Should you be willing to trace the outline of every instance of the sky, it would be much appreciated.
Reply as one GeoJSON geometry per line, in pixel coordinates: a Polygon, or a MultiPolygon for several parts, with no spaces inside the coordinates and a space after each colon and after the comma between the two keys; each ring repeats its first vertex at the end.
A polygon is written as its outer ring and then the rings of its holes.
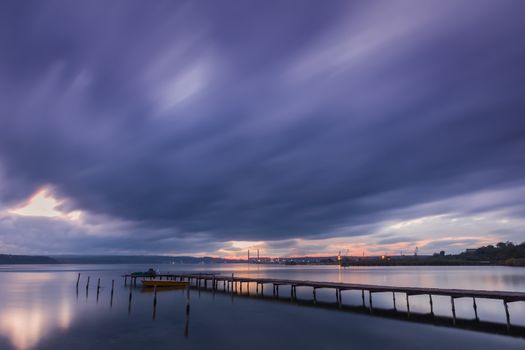
{"type": "Polygon", "coordinates": [[[260,249],[262,256],[334,255],[338,253],[356,255],[407,254],[431,254],[442,249],[449,253],[502,241],[525,242],[525,2],[520,0],[302,1],[173,1],[14,1],[0,1],[0,254],[160,254],[233,257],[246,255],[246,249],[260,249]]]}

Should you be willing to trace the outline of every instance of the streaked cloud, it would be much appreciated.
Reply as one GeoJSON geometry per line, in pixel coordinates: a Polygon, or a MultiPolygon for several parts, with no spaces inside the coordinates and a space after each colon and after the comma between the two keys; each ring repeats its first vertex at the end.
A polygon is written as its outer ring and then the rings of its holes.
{"type": "Polygon", "coordinates": [[[236,255],[253,246],[275,255],[335,253],[346,249],[357,254],[418,248],[430,252],[435,249],[455,250],[491,240],[520,240],[523,227],[525,175],[524,60],[522,5],[521,1],[436,1],[412,1],[311,1],[295,2],[235,1],[217,2],[162,1],[147,4],[136,1],[115,2],[110,6],[101,2],[2,2],[0,8],[0,143],[0,245],[11,252],[117,252],[236,255]],[[53,192],[31,197],[44,187],[53,192]]]}

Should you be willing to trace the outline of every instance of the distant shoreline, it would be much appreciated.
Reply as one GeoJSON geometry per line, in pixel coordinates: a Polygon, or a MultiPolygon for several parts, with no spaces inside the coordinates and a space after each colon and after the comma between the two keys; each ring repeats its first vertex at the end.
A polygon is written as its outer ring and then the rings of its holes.
{"type": "Polygon", "coordinates": [[[274,265],[281,265],[354,266],[512,266],[525,267],[525,242],[518,245],[511,242],[499,242],[495,246],[491,245],[473,249],[468,249],[463,253],[446,255],[444,251],[431,255],[395,256],[342,256],[308,257],[310,256],[277,258],[262,257],[243,259],[230,259],[214,257],[135,255],[59,255],[41,256],[0,254],[0,265],[13,264],[153,264],[221,264],[236,263],[274,265]]]}

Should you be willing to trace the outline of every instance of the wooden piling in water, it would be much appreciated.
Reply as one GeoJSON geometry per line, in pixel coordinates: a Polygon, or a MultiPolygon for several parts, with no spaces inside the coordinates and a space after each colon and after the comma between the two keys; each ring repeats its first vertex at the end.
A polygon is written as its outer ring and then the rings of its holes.
{"type": "Polygon", "coordinates": [[[369,291],[369,310],[372,314],[373,308],[372,297],[372,293],[373,292],[369,291]]]}
{"type": "Polygon", "coordinates": [[[86,286],[86,291],[89,287],[90,279],[90,276],[88,276],[86,286]]]}
{"type": "Polygon", "coordinates": [[[450,297],[451,301],[452,311],[453,319],[453,323],[455,326],[456,322],[456,314],[454,298],[453,296],[450,297]]]}
{"type": "Polygon", "coordinates": [[[394,311],[397,311],[396,305],[396,301],[395,292],[392,292],[393,302],[393,307],[394,311]]]}
{"type": "Polygon", "coordinates": [[[407,317],[410,317],[410,308],[409,299],[409,295],[410,294],[406,293],[406,299],[407,313],[407,317]]]}
{"type": "Polygon", "coordinates": [[[99,299],[100,285],[100,278],[98,278],[97,289],[96,300],[97,304],[99,299]]]}
{"type": "Polygon", "coordinates": [[[473,297],[473,307],[475,315],[475,320],[479,322],[479,319],[477,309],[476,299],[477,298],[473,297]]]}
{"type": "Polygon", "coordinates": [[[507,331],[510,331],[510,316],[507,301],[505,300],[503,300],[503,302],[505,310],[506,315],[507,331]]]}
{"type": "Polygon", "coordinates": [[[78,273],[78,275],[76,285],[76,289],[78,290],[80,278],[80,273],[78,273]]]}
{"type": "Polygon", "coordinates": [[[110,305],[111,307],[113,303],[114,289],[114,280],[112,280],[112,284],[110,296],[110,305]]]}
{"type": "Polygon", "coordinates": [[[434,316],[433,305],[432,295],[430,294],[429,295],[429,299],[430,309],[430,313],[433,317],[434,316]]]}

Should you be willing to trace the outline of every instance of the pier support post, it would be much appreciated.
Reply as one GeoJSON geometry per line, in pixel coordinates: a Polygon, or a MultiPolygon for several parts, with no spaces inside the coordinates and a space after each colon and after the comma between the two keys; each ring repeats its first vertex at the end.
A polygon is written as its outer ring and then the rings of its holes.
{"type": "Polygon", "coordinates": [[[132,283],[130,283],[129,295],[128,306],[128,315],[131,311],[131,307],[132,297],[132,283]]]}
{"type": "Polygon", "coordinates": [[[78,290],[79,283],[80,279],[80,273],[78,273],[78,275],[76,285],[76,289],[78,290]]]}
{"type": "Polygon", "coordinates": [[[365,301],[364,290],[360,290],[363,292],[361,293],[362,299],[362,306],[364,309],[365,305],[365,301]]]}
{"type": "Polygon", "coordinates": [[[90,279],[90,277],[89,275],[87,280],[86,287],[86,291],[89,287],[90,279]]]}
{"type": "Polygon", "coordinates": [[[112,280],[112,286],[110,296],[110,305],[111,307],[113,303],[114,289],[114,280],[112,280]]]}
{"type": "Polygon", "coordinates": [[[452,313],[453,315],[453,324],[456,325],[456,313],[455,306],[454,297],[451,296],[452,313]]]}
{"type": "Polygon", "coordinates": [[[475,319],[478,323],[479,321],[479,316],[478,318],[477,308],[476,299],[477,298],[473,297],[473,307],[475,315],[475,319]]]}
{"type": "Polygon", "coordinates": [[[372,295],[372,291],[369,291],[369,310],[371,314],[373,310],[372,295]]]}
{"type": "Polygon", "coordinates": [[[406,299],[407,313],[407,317],[410,317],[410,308],[409,299],[409,295],[410,294],[406,293],[406,299]]]}
{"type": "Polygon", "coordinates": [[[256,282],[256,294],[260,293],[259,292],[259,282],[256,282]]]}
{"type": "Polygon", "coordinates": [[[97,287],[97,292],[96,299],[97,303],[98,303],[100,288],[100,278],[98,278],[97,287]]]}
{"type": "Polygon", "coordinates": [[[395,292],[392,292],[393,302],[393,307],[394,311],[397,311],[396,305],[396,301],[395,292]]]}
{"type": "Polygon", "coordinates": [[[313,301],[315,305],[317,301],[316,296],[316,289],[314,286],[313,291],[313,301]]]}
{"type": "Polygon", "coordinates": [[[510,315],[509,313],[507,300],[503,300],[503,302],[505,310],[506,315],[507,331],[510,332],[510,315]]]}
{"type": "Polygon", "coordinates": [[[156,317],[156,313],[157,297],[157,286],[154,286],[154,290],[153,307],[153,313],[152,318],[154,321],[156,317]]]}
{"type": "Polygon", "coordinates": [[[429,295],[430,310],[430,314],[433,316],[434,316],[433,305],[432,295],[430,293],[429,295]]]}

